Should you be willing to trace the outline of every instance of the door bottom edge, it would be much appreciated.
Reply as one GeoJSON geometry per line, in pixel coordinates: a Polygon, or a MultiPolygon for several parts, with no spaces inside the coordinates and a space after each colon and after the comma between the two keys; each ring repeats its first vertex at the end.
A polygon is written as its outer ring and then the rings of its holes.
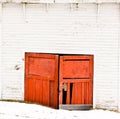
{"type": "Polygon", "coordinates": [[[72,110],[89,110],[93,109],[93,105],[91,104],[59,104],[59,109],[72,110]]]}

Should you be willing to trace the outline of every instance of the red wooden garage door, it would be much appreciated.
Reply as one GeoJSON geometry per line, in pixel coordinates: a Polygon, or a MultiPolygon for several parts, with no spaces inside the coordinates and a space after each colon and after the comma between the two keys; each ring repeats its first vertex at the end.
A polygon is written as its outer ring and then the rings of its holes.
{"type": "Polygon", "coordinates": [[[37,103],[51,107],[56,108],[58,108],[58,55],[46,54],[40,54],[30,53],[26,53],[25,58],[25,101],[27,101],[37,103]]]}
{"type": "Polygon", "coordinates": [[[25,58],[25,101],[27,101],[37,103],[51,107],[56,108],[58,108],[59,104],[66,105],[92,105],[93,101],[93,56],[88,56],[68,55],[64,55],[62,56],[50,54],[42,54],[30,53],[26,53],[25,58]],[[59,81],[59,100],[58,97],[58,79],[59,81]]]}
{"type": "Polygon", "coordinates": [[[83,104],[83,105],[87,104],[91,104],[92,106],[93,100],[93,56],[78,56],[72,55],[74,56],[61,56],[60,59],[60,97],[59,104],[83,104]]]}

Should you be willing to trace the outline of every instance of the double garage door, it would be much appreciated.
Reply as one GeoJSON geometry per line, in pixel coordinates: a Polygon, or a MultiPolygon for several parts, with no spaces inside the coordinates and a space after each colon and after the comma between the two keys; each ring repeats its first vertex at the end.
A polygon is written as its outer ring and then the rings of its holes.
{"type": "Polygon", "coordinates": [[[65,106],[70,105],[74,106],[75,105],[92,105],[93,101],[93,56],[91,55],[68,55],[48,54],[30,53],[26,53],[25,58],[25,101],[37,103],[54,108],[58,109],[60,104],[65,106]]]}

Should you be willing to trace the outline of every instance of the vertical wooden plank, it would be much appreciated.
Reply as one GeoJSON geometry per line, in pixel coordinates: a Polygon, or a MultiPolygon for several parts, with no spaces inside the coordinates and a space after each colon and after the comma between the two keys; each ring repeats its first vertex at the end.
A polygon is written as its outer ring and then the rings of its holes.
{"type": "Polygon", "coordinates": [[[35,89],[35,102],[39,103],[39,98],[40,92],[39,79],[35,79],[37,80],[34,82],[36,82],[35,89]]]}
{"type": "Polygon", "coordinates": [[[67,98],[66,103],[69,104],[70,104],[70,83],[67,83],[67,98]]]}
{"type": "Polygon", "coordinates": [[[91,92],[90,81],[88,86],[89,90],[89,94],[88,99],[88,103],[91,104],[91,92]]]}
{"type": "Polygon", "coordinates": [[[42,94],[43,98],[43,105],[49,106],[49,100],[50,102],[49,95],[49,81],[45,80],[43,80],[43,96],[42,94]]]}
{"type": "Polygon", "coordinates": [[[94,65],[94,56],[91,56],[90,59],[90,74],[89,87],[89,94],[90,92],[89,97],[89,104],[93,104],[93,75],[94,67],[93,69],[94,65]]]}
{"type": "Polygon", "coordinates": [[[88,83],[84,82],[84,104],[87,104],[87,92],[86,94],[87,90],[87,84],[88,83]]]}
{"type": "Polygon", "coordinates": [[[75,104],[78,104],[78,88],[77,90],[78,86],[78,83],[75,82],[75,92],[74,90],[75,96],[75,104]]]}
{"type": "Polygon", "coordinates": [[[33,93],[32,91],[33,95],[33,102],[37,102],[35,100],[36,96],[35,98],[36,94],[36,89],[35,91],[36,87],[36,79],[33,79],[33,85],[34,83],[33,88],[33,93]]]}
{"type": "Polygon", "coordinates": [[[84,104],[84,83],[82,81],[82,104],[84,104]]]}
{"type": "Polygon", "coordinates": [[[34,92],[33,91],[34,87],[33,89],[34,81],[31,79],[29,79],[29,101],[33,102],[34,94],[33,95],[34,92]]]}
{"type": "Polygon", "coordinates": [[[78,104],[78,98],[79,94],[78,91],[79,93],[78,88],[79,87],[78,83],[75,83],[75,104],[78,104]]]}
{"type": "Polygon", "coordinates": [[[78,87],[78,104],[81,104],[81,90],[82,92],[81,86],[81,82],[80,82],[76,85],[78,85],[77,89],[78,87]]]}
{"type": "Polygon", "coordinates": [[[59,83],[59,104],[63,104],[62,100],[63,96],[62,89],[63,88],[62,83],[59,83]]]}
{"type": "Polygon", "coordinates": [[[43,83],[41,79],[39,79],[39,103],[42,104],[43,102],[43,84],[41,83],[43,83]]]}
{"type": "Polygon", "coordinates": [[[86,104],[89,104],[89,82],[87,82],[86,85],[86,104]]]}
{"type": "Polygon", "coordinates": [[[60,56],[60,60],[59,64],[60,62],[59,66],[60,64],[59,75],[60,73],[59,78],[59,104],[63,104],[62,100],[63,98],[63,92],[62,94],[63,86],[63,81],[62,83],[63,79],[63,56],[60,56]]]}
{"type": "Polygon", "coordinates": [[[93,104],[93,79],[91,82],[91,104],[93,104]]]}
{"type": "Polygon", "coordinates": [[[54,97],[55,99],[54,92],[54,81],[50,81],[50,90],[49,91],[50,95],[49,93],[50,98],[49,96],[50,101],[50,105],[49,106],[51,107],[55,106],[54,103],[54,97]]]}
{"type": "Polygon", "coordinates": [[[59,72],[58,68],[60,67],[58,65],[59,61],[58,63],[59,57],[58,55],[55,55],[55,72],[54,76],[55,74],[54,81],[54,87],[53,92],[54,90],[54,104],[55,105],[51,106],[57,109],[59,108],[59,89],[58,85],[59,81],[58,83],[59,78],[59,74],[58,70],[59,72]]]}
{"type": "Polygon", "coordinates": [[[77,92],[75,92],[76,88],[75,82],[74,84],[73,82],[73,86],[72,95],[72,104],[76,104],[76,101],[75,103],[76,100],[75,101],[76,95],[75,93],[77,92]]]}
{"type": "Polygon", "coordinates": [[[29,79],[28,84],[29,82],[28,86],[29,84],[29,91],[28,89],[29,96],[29,100],[27,101],[31,101],[32,100],[31,89],[31,79],[29,79]]]}
{"type": "Polygon", "coordinates": [[[92,81],[90,81],[89,86],[89,103],[92,104],[93,103],[92,99],[93,100],[92,98],[93,96],[92,85],[92,81]]]}

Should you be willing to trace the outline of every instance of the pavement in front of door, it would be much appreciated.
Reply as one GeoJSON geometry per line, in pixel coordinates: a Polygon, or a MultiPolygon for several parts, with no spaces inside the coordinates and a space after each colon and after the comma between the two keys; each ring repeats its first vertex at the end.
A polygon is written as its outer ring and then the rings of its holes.
{"type": "Polygon", "coordinates": [[[120,119],[120,113],[109,111],[101,110],[97,110],[81,111],[71,111],[59,109],[60,110],[53,109],[43,106],[34,104],[30,104],[14,102],[10,102],[0,101],[0,119],[120,119]]]}

